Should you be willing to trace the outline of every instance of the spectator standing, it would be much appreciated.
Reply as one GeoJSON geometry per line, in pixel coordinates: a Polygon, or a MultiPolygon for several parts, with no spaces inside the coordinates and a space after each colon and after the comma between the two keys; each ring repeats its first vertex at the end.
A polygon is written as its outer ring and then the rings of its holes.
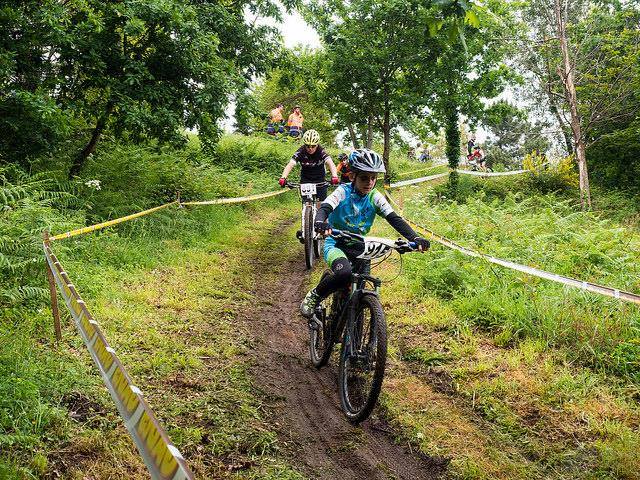
{"type": "Polygon", "coordinates": [[[296,137],[301,136],[303,126],[304,118],[301,112],[301,107],[297,105],[293,109],[292,113],[289,115],[287,124],[289,127],[289,132],[291,136],[296,137]]]}
{"type": "Polygon", "coordinates": [[[282,103],[278,103],[275,108],[270,111],[269,116],[269,122],[267,128],[267,133],[271,135],[275,135],[277,133],[284,133],[284,119],[282,113],[284,109],[284,105],[282,103]]]}

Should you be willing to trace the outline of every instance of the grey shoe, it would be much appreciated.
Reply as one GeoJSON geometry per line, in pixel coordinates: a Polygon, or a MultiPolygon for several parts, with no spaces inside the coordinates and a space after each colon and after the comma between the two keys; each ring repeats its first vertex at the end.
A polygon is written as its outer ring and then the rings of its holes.
{"type": "Polygon", "coordinates": [[[314,288],[307,293],[300,306],[300,310],[302,315],[310,319],[313,316],[315,309],[318,304],[320,299],[314,288]]]}

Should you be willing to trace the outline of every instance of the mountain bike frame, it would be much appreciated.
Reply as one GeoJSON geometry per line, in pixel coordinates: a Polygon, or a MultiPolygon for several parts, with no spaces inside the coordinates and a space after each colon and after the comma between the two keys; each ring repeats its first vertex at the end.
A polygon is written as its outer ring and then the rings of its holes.
{"type": "Polygon", "coordinates": [[[403,253],[415,251],[418,246],[413,242],[373,237],[368,237],[332,229],[331,237],[363,242],[363,251],[353,263],[350,286],[333,293],[331,297],[330,311],[327,312],[328,299],[322,300],[309,323],[310,342],[309,346],[312,363],[318,368],[327,364],[334,345],[341,340],[339,391],[342,408],[349,421],[356,424],[367,418],[375,406],[382,384],[385,369],[387,349],[386,322],[379,296],[382,281],[370,274],[370,260],[385,256],[393,250],[403,253]],[[367,392],[364,404],[360,406],[352,400],[363,397],[361,387],[349,387],[349,380],[359,376],[368,377],[369,373],[373,375],[370,388],[367,392]],[[365,309],[372,315],[367,323],[365,309]]]}
{"type": "Polygon", "coordinates": [[[329,182],[311,183],[293,183],[287,182],[286,185],[290,188],[298,188],[300,196],[303,202],[301,213],[301,238],[302,242],[305,246],[305,262],[308,270],[312,267],[315,259],[320,257],[320,236],[314,232],[314,223],[317,210],[317,189],[323,187],[328,186],[329,182]]]}
{"type": "Polygon", "coordinates": [[[352,270],[350,286],[342,291],[343,295],[338,316],[334,316],[332,323],[336,326],[332,329],[333,338],[337,339],[336,333],[341,334],[346,324],[347,328],[346,334],[350,333],[355,315],[355,308],[360,298],[365,295],[373,295],[379,298],[382,281],[378,278],[370,275],[370,260],[385,256],[391,249],[403,253],[414,251],[418,246],[413,242],[374,237],[366,237],[348,232],[332,229],[332,238],[346,238],[361,241],[365,244],[363,253],[358,256],[352,270]],[[372,288],[366,288],[368,283],[372,288]]]}

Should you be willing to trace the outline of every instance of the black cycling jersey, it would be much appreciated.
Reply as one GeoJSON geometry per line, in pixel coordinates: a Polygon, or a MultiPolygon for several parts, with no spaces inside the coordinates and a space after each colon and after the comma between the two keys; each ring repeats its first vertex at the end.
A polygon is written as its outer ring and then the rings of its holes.
{"type": "Polygon", "coordinates": [[[331,158],[329,154],[319,145],[313,154],[309,154],[305,146],[303,145],[292,155],[292,160],[300,164],[301,170],[300,183],[320,183],[325,181],[325,161],[331,158]]]}

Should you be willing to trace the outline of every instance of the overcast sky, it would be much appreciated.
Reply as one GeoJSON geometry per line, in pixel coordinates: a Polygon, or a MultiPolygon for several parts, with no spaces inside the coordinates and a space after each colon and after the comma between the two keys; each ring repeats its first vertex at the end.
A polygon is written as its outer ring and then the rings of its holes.
{"type": "Polygon", "coordinates": [[[319,37],[317,34],[302,18],[297,11],[291,14],[286,14],[283,23],[277,25],[281,32],[284,38],[284,43],[287,48],[292,48],[296,46],[308,46],[314,48],[320,48],[320,42],[319,37]]]}

